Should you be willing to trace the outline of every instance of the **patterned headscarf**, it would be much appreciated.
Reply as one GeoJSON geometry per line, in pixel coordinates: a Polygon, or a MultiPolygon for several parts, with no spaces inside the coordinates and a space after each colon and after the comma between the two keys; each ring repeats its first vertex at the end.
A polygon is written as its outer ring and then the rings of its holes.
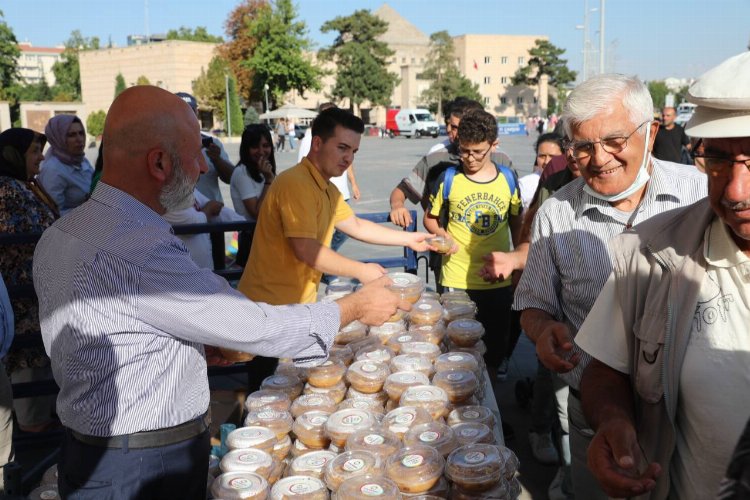
{"type": "Polygon", "coordinates": [[[41,142],[43,148],[47,137],[32,130],[24,128],[12,128],[5,131],[0,134],[0,175],[4,176],[8,176],[24,182],[28,180],[28,174],[26,170],[26,162],[25,155],[30,146],[35,139],[41,142]]]}
{"type": "Polygon", "coordinates": [[[83,127],[81,120],[77,116],[65,114],[61,114],[51,118],[45,128],[45,133],[49,141],[50,147],[45,155],[46,160],[54,156],[64,163],[70,165],[77,165],[81,164],[86,154],[72,155],[67,152],[66,137],[72,123],[79,123],[83,127]]]}

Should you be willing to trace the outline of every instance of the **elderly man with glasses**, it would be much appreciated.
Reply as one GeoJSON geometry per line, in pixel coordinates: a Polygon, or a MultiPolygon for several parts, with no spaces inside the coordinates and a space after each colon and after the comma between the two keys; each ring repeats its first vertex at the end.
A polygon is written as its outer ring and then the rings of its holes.
{"type": "MultiPolygon", "coordinates": [[[[657,216],[612,242],[612,272],[575,340],[594,359],[585,370],[581,384],[584,413],[596,432],[588,452],[589,467],[609,495],[616,497],[678,498],[682,500],[714,498],[737,441],[750,414],[750,398],[746,397],[750,379],[750,154],[750,52],[727,60],[698,79],[688,91],[688,99],[699,106],[686,128],[689,135],[702,138],[705,148],[702,155],[708,179],[708,199],[657,216]]],[[[746,498],[740,494],[726,496],[727,483],[720,498],[746,498]]]]}
{"type": "MultiPolygon", "coordinates": [[[[515,295],[514,309],[523,311],[521,319],[525,332],[535,344],[540,361],[559,376],[569,387],[569,391],[558,391],[558,409],[565,434],[561,449],[565,462],[565,473],[555,480],[563,480],[562,492],[573,492],[578,499],[598,499],[606,496],[586,467],[586,450],[592,434],[580,408],[580,375],[590,359],[575,345],[573,340],[612,270],[609,241],[621,232],[658,214],[691,204],[705,196],[706,175],[652,157],[650,153],[659,123],[653,120],[653,102],[646,86],[637,79],[616,74],[605,74],[589,79],[574,90],[567,100],[562,118],[566,134],[571,140],[566,146],[578,165],[581,176],[559,190],[539,208],[533,223],[531,244],[525,269],[515,295]]],[[[558,489],[555,498],[567,498],[558,489]]]]}

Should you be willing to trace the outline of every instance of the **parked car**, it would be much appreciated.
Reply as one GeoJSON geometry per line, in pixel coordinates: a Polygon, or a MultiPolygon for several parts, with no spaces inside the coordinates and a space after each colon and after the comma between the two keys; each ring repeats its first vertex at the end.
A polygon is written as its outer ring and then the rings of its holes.
{"type": "Polygon", "coordinates": [[[295,137],[299,140],[301,140],[304,136],[306,131],[309,126],[305,125],[295,124],[294,129],[295,127],[295,137]]]}

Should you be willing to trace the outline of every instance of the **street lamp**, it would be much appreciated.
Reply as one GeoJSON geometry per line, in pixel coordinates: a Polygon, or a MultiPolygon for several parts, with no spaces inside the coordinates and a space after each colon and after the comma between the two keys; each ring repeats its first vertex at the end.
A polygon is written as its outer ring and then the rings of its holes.
{"type": "MultiPolygon", "coordinates": [[[[267,113],[269,112],[268,95],[269,85],[266,83],[263,88],[264,89],[265,105],[265,112],[267,113]]],[[[266,117],[267,124],[271,121],[267,118],[266,117]]]]}
{"type": "Polygon", "coordinates": [[[231,137],[231,113],[230,109],[229,88],[229,75],[225,73],[225,82],[226,104],[226,113],[227,135],[229,137],[231,137]]]}

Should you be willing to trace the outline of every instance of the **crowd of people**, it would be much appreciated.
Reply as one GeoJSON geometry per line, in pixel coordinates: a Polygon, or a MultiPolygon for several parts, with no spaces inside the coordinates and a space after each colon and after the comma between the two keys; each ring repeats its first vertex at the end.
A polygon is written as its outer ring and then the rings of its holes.
{"type": "MultiPolygon", "coordinates": [[[[428,252],[438,292],[467,291],[485,331],[487,369],[499,383],[507,378],[508,362],[522,333],[535,344],[538,361],[529,438],[536,460],[560,467],[548,491],[551,499],[637,498],[750,498],[750,403],[744,397],[750,377],[750,89],[736,81],[750,81],[750,52],[722,62],[691,85],[687,97],[698,106],[685,131],[674,122],[674,109],[665,108],[658,122],[648,89],[638,78],[609,73],[588,79],[571,91],[556,127],[539,127],[532,173],[519,179],[511,159],[499,149],[496,119],[477,102],[460,97],[451,103],[445,117],[448,139],[430,149],[390,193],[390,221],[405,228],[412,223],[406,200],[424,207],[423,232],[399,231],[356,217],[347,200],[360,197],[353,164],[365,126],[361,119],[330,103],[324,104],[298,146],[299,164],[278,174],[274,153],[281,151],[267,125],[250,125],[243,131],[238,163],[233,166],[219,139],[201,134],[193,96],[141,85],[121,92],[109,109],[96,170],[84,157],[86,132],[79,118],[64,114],[51,119],[42,134],[24,128],[0,133],[0,233],[43,233],[41,241],[3,248],[0,259],[0,427],[0,463],[13,459],[11,407],[22,432],[40,432],[61,425],[65,430],[58,471],[60,494],[77,498],[203,498],[209,453],[207,360],[223,363],[221,351],[250,353],[257,382],[274,371],[277,358],[292,358],[298,367],[323,363],[339,329],[354,320],[375,326],[411,306],[390,291],[383,267],[350,259],[336,252],[347,236],[376,245],[393,245],[428,252]],[[245,268],[236,290],[211,271],[224,255],[223,234],[174,236],[170,225],[248,219],[256,228],[240,235],[237,262],[245,268]],[[13,400],[6,371],[15,383],[53,376],[60,387],[59,397],[13,400]],[[316,302],[324,276],[351,277],[364,284],[358,291],[334,301],[316,302]],[[13,336],[41,333],[45,349],[14,349],[13,336]],[[36,292],[9,299],[4,284],[13,289],[33,284],[36,292]],[[218,182],[229,184],[234,211],[225,206],[218,182]],[[434,247],[432,236],[443,237],[446,247],[434,247]],[[686,150],[696,164],[684,165],[686,150]]],[[[279,121],[277,136],[292,139],[295,126],[279,121]]],[[[510,440],[514,430],[504,422],[503,433],[510,440]]]]}

